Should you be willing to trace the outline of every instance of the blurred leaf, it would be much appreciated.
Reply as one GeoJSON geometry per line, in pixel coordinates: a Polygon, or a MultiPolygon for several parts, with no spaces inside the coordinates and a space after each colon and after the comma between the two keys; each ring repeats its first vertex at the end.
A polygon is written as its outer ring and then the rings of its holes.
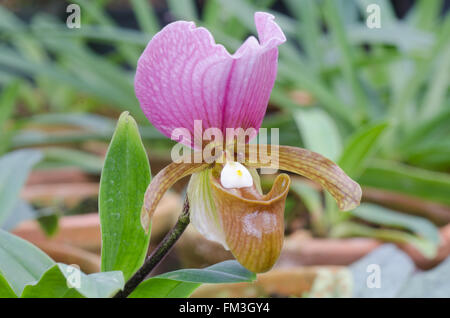
{"type": "MultiPolygon", "coordinates": [[[[255,32],[256,30],[254,22],[254,13],[260,10],[248,1],[244,0],[219,0],[223,8],[225,8],[234,14],[238,18],[241,23],[247,27],[249,31],[255,32]]],[[[286,34],[295,35],[296,29],[296,21],[289,17],[278,12],[273,11],[266,9],[264,11],[274,15],[277,23],[286,34]]]]}
{"type": "Polygon", "coordinates": [[[94,132],[111,134],[114,130],[115,124],[114,120],[110,119],[110,118],[94,114],[76,113],[48,113],[44,114],[38,114],[32,117],[27,120],[28,123],[36,124],[53,125],[69,125],[85,129],[94,132]]]}
{"type": "Polygon", "coordinates": [[[387,123],[376,123],[378,124],[373,124],[363,127],[352,134],[346,144],[341,156],[338,161],[338,165],[351,177],[357,179],[363,171],[369,159],[371,158],[375,151],[383,132],[388,125],[387,123]]]}
{"type": "Polygon", "coordinates": [[[126,281],[142,264],[147,252],[150,237],[150,233],[146,234],[141,225],[140,217],[144,194],[151,179],[149,163],[135,120],[125,111],[119,118],[116,130],[112,138],[105,161],[101,177],[99,197],[99,207],[102,235],[102,271],[122,270],[126,281]]]}
{"type": "Polygon", "coordinates": [[[435,69],[433,74],[428,85],[428,90],[425,95],[422,106],[422,110],[421,113],[424,119],[430,118],[439,113],[440,111],[445,109],[445,98],[448,96],[450,84],[450,42],[443,50],[439,57],[436,60],[435,69]]]}
{"type": "Polygon", "coordinates": [[[1,226],[2,229],[9,231],[15,228],[17,225],[26,220],[35,219],[36,213],[32,206],[27,202],[19,199],[13,209],[13,211],[10,215],[4,222],[1,226]]]}
{"type": "Polygon", "coordinates": [[[363,220],[380,225],[402,229],[405,229],[415,233],[429,240],[437,245],[440,243],[440,237],[438,228],[433,223],[426,219],[421,217],[410,215],[395,211],[377,205],[366,203],[364,203],[349,213],[363,220]]]}
{"type": "Polygon", "coordinates": [[[8,218],[18,200],[18,196],[26,180],[31,169],[37,162],[41,160],[42,156],[41,152],[37,150],[19,150],[7,154],[1,157],[0,158],[0,225],[8,218]]]}
{"type": "Polygon", "coordinates": [[[55,214],[51,214],[49,215],[44,215],[37,218],[37,220],[40,225],[41,229],[43,229],[44,233],[49,237],[53,236],[57,231],[58,230],[58,226],[59,216],[55,214]]]}
{"type": "Polygon", "coordinates": [[[192,0],[181,0],[183,1],[175,0],[168,0],[168,6],[171,13],[178,19],[193,21],[196,21],[198,18],[196,10],[195,2],[192,0]]]}
{"type": "Polygon", "coordinates": [[[57,162],[64,163],[64,165],[75,167],[79,168],[87,172],[94,173],[98,173],[101,171],[103,164],[103,159],[96,155],[91,154],[86,152],[73,149],[65,148],[48,147],[43,150],[45,161],[57,162]]]}
{"type": "Polygon", "coordinates": [[[313,69],[319,69],[323,58],[323,54],[320,43],[320,38],[322,34],[321,29],[321,24],[320,15],[316,1],[312,0],[304,0],[300,1],[296,0],[286,0],[286,4],[295,17],[300,21],[297,24],[297,39],[305,48],[306,53],[313,64],[313,69]]]}
{"type": "Polygon", "coordinates": [[[322,203],[322,199],[319,192],[315,189],[312,188],[305,183],[295,180],[293,180],[290,187],[290,190],[297,194],[301,199],[311,216],[311,224],[316,235],[323,236],[326,234],[326,228],[327,224],[324,224],[326,220],[325,220],[323,216],[324,212],[324,208],[322,203]]]}
{"type": "Polygon", "coordinates": [[[44,33],[46,37],[52,37],[57,40],[70,39],[82,39],[95,41],[99,43],[118,44],[126,45],[127,44],[136,45],[140,47],[145,47],[147,43],[151,40],[152,35],[130,29],[127,29],[115,26],[95,25],[83,25],[83,27],[79,29],[68,29],[63,25],[60,26],[56,25],[50,27],[42,25],[33,25],[33,31],[36,37],[41,38],[44,33]]]}
{"type": "Polygon", "coordinates": [[[141,29],[148,34],[156,34],[159,30],[159,24],[156,16],[151,5],[148,1],[144,0],[132,0],[131,3],[138,22],[141,29]]]}
{"type": "MultiPolygon", "coordinates": [[[[83,0],[75,0],[74,2],[79,4],[83,12],[84,12],[90,17],[101,25],[108,26],[115,26],[114,20],[105,14],[107,12],[102,7],[99,2],[83,0]]],[[[117,48],[123,57],[127,60],[130,65],[135,65],[136,62],[140,55],[138,50],[135,46],[131,45],[118,44],[117,48]]]]}
{"type": "Polygon", "coordinates": [[[433,34],[419,30],[403,23],[397,22],[397,23],[385,26],[378,29],[370,29],[364,25],[352,25],[346,29],[350,43],[353,45],[369,44],[374,45],[378,44],[383,45],[391,45],[395,46],[400,50],[405,52],[419,50],[424,50],[429,49],[432,44],[433,44],[434,38],[433,34]]]}
{"type": "Polygon", "coordinates": [[[441,0],[428,1],[424,0],[418,0],[410,12],[408,12],[408,22],[415,24],[420,28],[426,30],[432,30],[435,25],[439,19],[439,15],[443,4],[441,0]]]}
{"type": "Polygon", "coordinates": [[[438,245],[437,244],[426,239],[403,231],[390,229],[376,228],[348,221],[344,221],[333,227],[333,228],[330,234],[331,237],[337,237],[341,238],[346,237],[369,237],[389,242],[410,244],[416,248],[424,256],[430,259],[434,258],[437,254],[438,245]]]}
{"type": "Polygon", "coordinates": [[[448,124],[450,120],[450,110],[445,110],[417,124],[414,129],[408,133],[404,136],[402,141],[399,143],[401,148],[402,153],[408,153],[409,150],[422,146],[425,143],[436,143],[437,140],[442,140],[442,137],[449,136],[450,132],[450,127],[448,124]]]}
{"type": "Polygon", "coordinates": [[[87,275],[83,273],[78,269],[72,266],[58,263],[46,271],[42,276],[39,281],[32,285],[26,286],[21,296],[23,298],[78,298],[82,297],[93,298],[105,298],[113,296],[116,292],[122,289],[124,285],[124,278],[120,271],[97,273],[87,275]]]}
{"type": "Polygon", "coordinates": [[[22,32],[24,31],[26,27],[25,23],[24,23],[11,12],[6,7],[0,6],[0,31],[4,31],[13,33],[14,32],[22,32]]]}
{"type": "Polygon", "coordinates": [[[343,75],[351,89],[351,93],[353,94],[353,109],[361,114],[361,119],[365,114],[367,107],[368,100],[363,90],[355,67],[354,58],[355,52],[357,48],[350,45],[342,18],[339,12],[336,0],[324,0],[323,12],[329,31],[332,35],[340,53],[340,65],[342,68],[343,75]]]}
{"type": "Polygon", "coordinates": [[[304,143],[307,149],[321,154],[334,161],[340,156],[342,149],[342,144],[339,132],[333,119],[325,112],[319,108],[312,108],[308,109],[300,109],[295,111],[293,115],[299,129],[304,143]]]}
{"type": "Polygon", "coordinates": [[[288,63],[280,60],[278,70],[280,76],[284,76],[292,81],[312,94],[331,115],[348,124],[355,125],[356,121],[359,120],[355,114],[351,112],[351,109],[344,103],[331,93],[329,89],[318,80],[304,73],[298,67],[294,67],[288,63]]]}
{"type": "Polygon", "coordinates": [[[434,172],[390,161],[374,160],[367,168],[359,180],[359,183],[363,186],[368,186],[401,193],[407,194],[421,198],[438,202],[448,205],[450,205],[450,176],[444,173],[434,172]]]}
{"type": "Polygon", "coordinates": [[[203,269],[184,269],[166,273],[149,279],[140,284],[136,290],[129,296],[132,298],[139,298],[143,297],[150,298],[156,297],[161,298],[169,297],[176,298],[188,297],[193,291],[203,283],[226,283],[251,282],[256,279],[256,275],[243,267],[238,262],[229,260],[208,267],[203,269]]]}
{"type": "Polygon", "coordinates": [[[30,243],[20,238],[1,229],[0,230],[0,272],[8,281],[16,295],[20,295],[25,286],[38,280],[39,280],[43,273],[47,271],[55,263],[46,254],[30,243]]]}
{"type": "Polygon", "coordinates": [[[142,114],[138,105],[136,98],[132,95],[124,93],[123,90],[117,90],[112,86],[104,81],[95,81],[84,78],[85,80],[81,79],[73,70],[66,70],[53,64],[32,62],[25,59],[12,50],[8,48],[0,46],[0,65],[6,65],[10,68],[16,69],[31,76],[45,76],[50,79],[59,83],[64,83],[82,92],[90,94],[104,101],[109,102],[120,109],[132,109],[137,114],[142,114]]]}
{"type": "MultiPolygon", "coordinates": [[[[4,87],[3,87],[1,92],[0,99],[0,132],[2,135],[5,131],[5,124],[10,118],[13,112],[14,108],[16,104],[16,99],[18,94],[19,88],[19,81],[15,81],[4,87]]],[[[1,134],[0,137],[1,139],[1,134]]]]}

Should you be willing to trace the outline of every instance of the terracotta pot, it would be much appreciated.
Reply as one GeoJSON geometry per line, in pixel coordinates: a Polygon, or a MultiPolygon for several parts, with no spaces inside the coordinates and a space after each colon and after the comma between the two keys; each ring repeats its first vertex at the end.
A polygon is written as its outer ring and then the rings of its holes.
{"type": "Polygon", "coordinates": [[[27,180],[26,186],[35,185],[49,184],[72,183],[80,183],[92,181],[93,179],[92,177],[81,170],[76,168],[60,168],[62,169],[40,170],[36,170],[31,172],[27,180]]]}
{"type": "MultiPolygon", "coordinates": [[[[372,251],[384,242],[368,238],[325,239],[318,239],[305,236],[303,231],[298,231],[287,237],[279,260],[275,266],[286,267],[302,265],[349,265],[372,251]]],[[[441,243],[439,247],[437,256],[432,259],[427,259],[413,246],[409,244],[396,244],[406,252],[420,269],[429,269],[437,265],[450,255],[450,224],[440,228],[441,243]]]]}
{"type": "MultiPolygon", "coordinates": [[[[252,283],[218,284],[203,285],[193,293],[192,297],[204,297],[208,298],[217,297],[231,298],[240,297],[249,297],[253,298],[260,297],[302,297],[308,295],[312,297],[319,297],[324,290],[340,290],[337,296],[346,297],[350,297],[351,289],[351,285],[349,273],[345,267],[337,266],[312,266],[310,267],[300,267],[288,269],[274,269],[266,273],[258,275],[256,281],[252,283]],[[347,277],[344,281],[341,277],[347,277]],[[316,283],[319,278],[320,284],[316,283]]],[[[323,297],[336,296],[336,295],[323,293],[323,297]]]]}
{"type": "Polygon", "coordinates": [[[53,259],[54,261],[66,264],[73,265],[73,264],[78,265],[83,272],[88,274],[98,272],[100,271],[101,259],[100,255],[87,251],[77,247],[62,243],[53,242],[49,241],[35,241],[34,244],[36,245],[53,259]]]}

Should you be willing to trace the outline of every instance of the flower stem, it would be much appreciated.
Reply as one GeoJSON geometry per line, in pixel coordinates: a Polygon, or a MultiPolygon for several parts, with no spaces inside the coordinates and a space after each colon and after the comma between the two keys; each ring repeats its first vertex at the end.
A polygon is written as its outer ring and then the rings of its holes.
{"type": "Polygon", "coordinates": [[[144,263],[139,269],[126,283],[123,290],[119,291],[113,298],[127,298],[138,286],[165,257],[183,233],[190,222],[189,215],[189,203],[187,197],[186,197],[181,215],[179,217],[176,224],[147,258],[144,263]]]}

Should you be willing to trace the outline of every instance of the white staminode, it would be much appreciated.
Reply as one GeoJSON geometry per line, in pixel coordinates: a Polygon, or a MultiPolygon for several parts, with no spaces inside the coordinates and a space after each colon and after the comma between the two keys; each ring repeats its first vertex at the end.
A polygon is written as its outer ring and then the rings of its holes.
{"type": "Polygon", "coordinates": [[[253,185],[253,180],[251,175],[249,171],[241,164],[237,162],[232,162],[228,161],[222,169],[220,179],[221,183],[224,188],[238,188],[249,187],[253,185]]]}

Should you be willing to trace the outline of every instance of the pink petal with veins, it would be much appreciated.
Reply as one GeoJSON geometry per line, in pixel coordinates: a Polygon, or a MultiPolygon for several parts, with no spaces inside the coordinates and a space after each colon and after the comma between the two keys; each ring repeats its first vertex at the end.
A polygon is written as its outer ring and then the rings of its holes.
{"type": "Polygon", "coordinates": [[[259,129],[266,110],[269,98],[276,76],[278,51],[277,46],[286,41],[285,36],[270,14],[259,12],[255,14],[255,22],[260,42],[254,37],[249,37],[234,55],[230,55],[224,47],[215,43],[213,38],[207,29],[195,26],[193,22],[178,21],[168,25],[154,36],[139,59],[135,79],[135,92],[143,111],[152,124],[169,138],[175,128],[187,128],[193,137],[194,129],[194,120],[202,120],[203,130],[212,127],[220,128],[224,133],[226,128],[252,128],[259,129]]]}

